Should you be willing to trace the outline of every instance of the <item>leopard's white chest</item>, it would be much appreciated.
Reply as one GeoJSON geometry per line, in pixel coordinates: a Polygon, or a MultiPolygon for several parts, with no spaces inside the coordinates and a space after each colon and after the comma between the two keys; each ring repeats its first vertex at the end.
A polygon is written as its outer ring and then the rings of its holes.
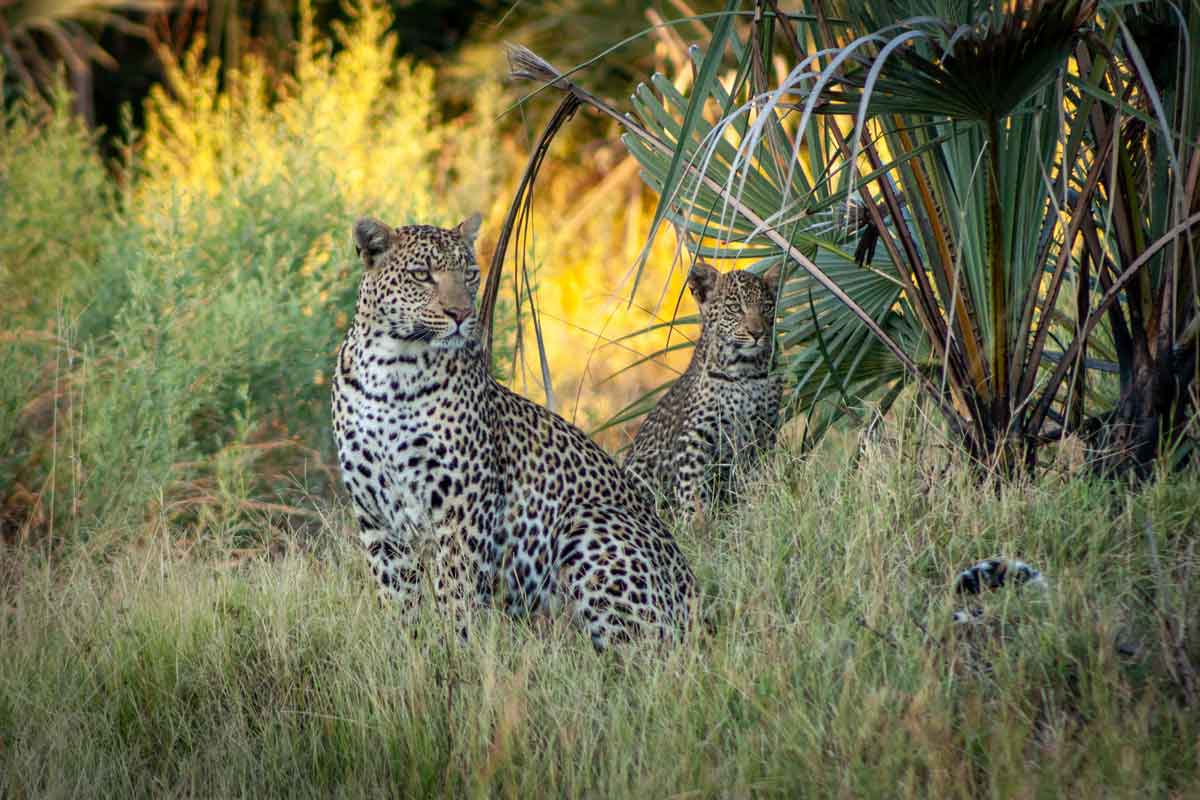
{"type": "Polygon", "coordinates": [[[465,401],[451,377],[437,370],[399,368],[390,362],[380,366],[370,363],[339,377],[336,386],[340,407],[337,441],[345,485],[357,504],[367,509],[384,526],[420,533],[435,530],[450,511],[469,480],[474,461],[467,455],[478,425],[472,418],[475,405],[465,401]]]}

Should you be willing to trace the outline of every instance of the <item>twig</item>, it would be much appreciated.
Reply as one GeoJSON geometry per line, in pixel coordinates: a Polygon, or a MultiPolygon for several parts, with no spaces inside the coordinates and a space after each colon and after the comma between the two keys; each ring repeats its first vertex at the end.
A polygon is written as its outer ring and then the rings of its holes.
{"type": "Polygon", "coordinates": [[[894,638],[887,634],[877,630],[868,625],[864,617],[858,616],[855,621],[863,628],[881,639],[898,651],[901,648],[894,638]]]}
{"type": "MultiPolygon", "coordinates": [[[[494,334],[494,311],[498,295],[501,276],[510,238],[520,216],[528,216],[533,185],[552,140],[561,128],[574,114],[581,103],[573,94],[569,93],[564,97],[540,137],[531,155],[499,235],[488,274],[480,310],[482,346],[486,364],[491,365],[494,334]]],[[[516,66],[512,64],[512,52],[510,48],[510,66],[515,76],[520,76],[516,66]]]]}

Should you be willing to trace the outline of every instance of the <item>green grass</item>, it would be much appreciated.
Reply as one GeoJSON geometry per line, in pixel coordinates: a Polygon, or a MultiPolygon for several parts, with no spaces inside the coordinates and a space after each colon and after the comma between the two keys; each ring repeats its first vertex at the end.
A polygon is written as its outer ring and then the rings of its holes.
{"type": "MultiPolygon", "coordinates": [[[[1150,599],[1169,616],[1198,600],[1188,544],[1200,530],[1200,483],[1195,476],[1166,478],[1137,492],[1060,476],[1002,489],[974,484],[960,469],[924,469],[918,438],[898,425],[854,467],[832,441],[803,463],[784,455],[737,513],[727,513],[705,537],[679,532],[718,618],[716,634],[664,651],[644,644],[597,656],[586,637],[561,624],[533,624],[482,611],[462,643],[431,613],[410,631],[379,606],[344,512],[331,509],[324,523],[260,555],[233,561],[226,531],[210,531],[186,552],[161,534],[97,567],[91,559],[46,563],[20,553],[9,571],[0,628],[0,796],[138,795],[265,796],[387,795],[660,797],[764,794],[863,797],[1186,796],[1197,791],[1197,715],[1187,708],[1150,599]],[[998,593],[988,599],[985,624],[956,628],[949,623],[953,574],[968,562],[998,553],[1021,556],[1048,573],[1053,590],[998,593]]],[[[1194,662],[1195,640],[1183,644],[1194,662]]]]}

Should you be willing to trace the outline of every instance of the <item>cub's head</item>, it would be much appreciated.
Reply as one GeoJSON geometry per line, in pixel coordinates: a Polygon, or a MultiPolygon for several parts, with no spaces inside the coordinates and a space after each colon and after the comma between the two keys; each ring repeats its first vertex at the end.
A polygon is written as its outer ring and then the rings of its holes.
{"type": "Polygon", "coordinates": [[[394,338],[412,342],[428,342],[435,347],[450,349],[462,347],[476,336],[475,294],[479,286],[480,272],[474,253],[474,243],[482,220],[478,213],[451,229],[422,225],[394,228],[372,218],[359,219],[352,228],[356,248],[365,265],[359,291],[357,317],[369,327],[385,331],[394,338]]]}
{"type": "Polygon", "coordinates": [[[780,277],[780,268],[777,263],[760,276],[742,269],[722,274],[707,264],[698,261],[689,272],[688,285],[700,308],[703,335],[709,346],[709,358],[715,358],[718,366],[727,367],[739,364],[761,364],[770,353],[776,299],[780,277]]]}

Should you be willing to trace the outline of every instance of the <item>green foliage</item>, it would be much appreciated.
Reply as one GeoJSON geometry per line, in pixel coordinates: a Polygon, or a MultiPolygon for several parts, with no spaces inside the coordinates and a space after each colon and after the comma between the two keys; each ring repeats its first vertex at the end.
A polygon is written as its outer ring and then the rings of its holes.
{"type": "Polygon", "coordinates": [[[211,459],[228,450],[301,435],[305,447],[326,450],[328,367],[340,336],[335,319],[353,305],[354,284],[345,247],[335,250],[329,234],[352,216],[335,194],[295,191],[296,186],[329,183],[330,176],[297,167],[290,182],[246,180],[227,184],[221,196],[175,207],[147,222],[129,222],[118,247],[108,248],[99,261],[100,279],[126,277],[129,295],[106,326],[105,339],[82,368],[79,427],[73,432],[85,481],[78,487],[76,514],[90,527],[112,529],[112,514],[132,515],[131,524],[143,515],[146,503],[165,490],[168,503],[215,502],[211,459]],[[207,220],[204,226],[188,231],[196,217],[207,220]]]}
{"type": "Polygon", "coordinates": [[[115,214],[115,191],[93,146],[94,140],[71,110],[69,94],[60,88],[49,107],[22,99],[0,110],[0,311],[8,331],[15,327],[41,329],[55,316],[62,293],[75,283],[88,281],[107,229],[115,214]]]}
{"type": "Polygon", "coordinates": [[[935,10],[922,0],[869,0],[844,7],[843,19],[851,20],[858,39],[850,45],[871,57],[877,49],[866,45],[878,43],[879,60],[888,62],[868,87],[862,80],[846,79],[847,95],[835,90],[827,91],[827,112],[859,112],[862,101],[869,101],[871,114],[928,115],[981,122],[1007,116],[1053,81],[1070,54],[1080,30],[1097,10],[1094,0],[1052,2],[1024,0],[1005,6],[992,2],[941,3],[935,10]],[[887,60],[882,53],[893,43],[898,50],[895,61],[887,60]]]}
{"type": "MultiPolygon", "coordinates": [[[[252,58],[220,86],[215,66],[193,55],[171,68],[172,93],[155,92],[147,114],[148,130],[129,147],[119,194],[94,153],[93,141],[70,115],[64,96],[47,116],[36,105],[18,104],[6,115],[0,143],[0,238],[6,326],[0,337],[0,364],[16,375],[0,391],[0,532],[50,544],[62,553],[82,543],[103,554],[170,521],[173,534],[219,526],[247,547],[261,546],[274,535],[271,522],[312,520],[311,496],[334,491],[328,393],[335,350],[353,314],[359,267],[346,233],[355,217],[369,210],[394,222],[449,220],[495,194],[496,169],[471,169],[491,120],[441,123],[433,103],[432,70],[396,60],[387,11],[377,2],[354,5],[353,24],[339,30],[338,52],[307,25],[301,32],[294,74],[268,92],[268,73],[252,58]],[[463,174],[462,187],[445,188],[463,174]]],[[[494,93],[482,92],[485,116],[495,102],[494,93]]]]}
{"type": "Polygon", "coordinates": [[[321,537],[294,539],[281,557],[226,561],[228,543],[215,529],[186,558],[172,552],[164,537],[144,550],[129,550],[101,569],[75,560],[50,569],[30,558],[17,561],[0,628],[6,652],[0,671],[0,794],[57,796],[83,784],[98,795],[176,794],[287,796],[358,794],[593,797],[754,794],[814,797],[1146,796],[1192,793],[1200,780],[1197,716],[1184,706],[1152,602],[1173,619],[1200,598],[1186,543],[1200,533],[1196,478],[1171,477],[1142,491],[1116,497],[1103,482],[1055,477],[999,489],[980,485],[960,462],[948,467],[911,409],[850,467],[848,443],[834,434],[806,460],[784,452],[733,513],[702,537],[685,528],[680,539],[716,612],[716,632],[664,652],[649,644],[598,657],[575,629],[510,620],[498,612],[480,613],[464,643],[434,614],[409,631],[378,605],[347,514],[332,514],[321,537]],[[984,598],[985,622],[959,629],[949,623],[954,572],[981,557],[1000,552],[1022,556],[1050,576],[1050,593],[1004,591],[984,598]],[[1159,567],[1146,544],[1154,536],[1159,567]]]}
{"type": "MultiPolygon", "coordinates": [[[[1200,22],[1194,3],[1179,13],[1089,2],[836,3],[813,0],[793,22],[764,16],[731,40],[733,59],[724,78],[693,63],[695,82],[686,98],[662,75],[631,98],[638,118],[626,121],[625,142],[662,198],[693,257],[790,263],[796,275],[781,291],[782,366],[794,380],[793,407],[805,413],[832,405],[831,416],[883,394],[885,407],[908,379],[939,405],[953,437],[984,465],[1007,472],[1036,466],[1038,447],[1069,432],[1083,432],[1116,461],[1147,475],[1163,441],[1175,441],[1189,429],[1200,332],[1195,255],[1200,236],[1195,161],[1199,97],[1193,54],[1186,46],[1146,62],[1141,52],[1153,37],[1190,40],[1200,22]],[[1115,355],[1122,383],[1116,409],[1099,405],[1113,394],[1087,373],[1096,365],[1084,356],[1091,341],[1115,355]],[[785,43],[790,73],[769,84],[764,65],[777,39],[785,43]]],[[[570,86],[563,86],[615,117],[618,113],[570,86]]],[[[724,35],[713,31],[714,53],[724,51],[724,35]]]]}
{"type": "MultiPolygon", "coordinates": [[[[17,492],[26,496],[44,488],[47,468],[41,461],[48,451],[41,432],[57,432],[57,397],[64,388],[58,380],[79,355],[67,338],[73,331],[68,309],[70,292],[94,282],[97,261],[117,212],[114,189],[93,147],[94,140],[70,110],[68,93],[60,90],[53,95],[51,105],[20,100],[3,109],[0,125],[0,375],[0,463],[0,499],[17,492]]],[[[10,520],[0,509],[0,531],[20,527],[24,520],[10,520]]]]}
{"type": "MultiPolygon", "coordinates": [[[[37,383],[54,397],[52,411],[41,413],[37,461],[25,464],[34,491],[44,484],[55,489],[42,498],[47,515],[82,540],[93,531],[135,531],[153,500],[164,512],[236,504],[248,496],[281,491],[290,480],[277,473],[263,486],[258,475],[226,497],[214,471],[216,458],[242,448],[241,466],[251,468],[267,442],[273,452],[291,447],[298,453],[327,450],[327,369],[354,298],[350,253],[334,246],[331,234],[354,215],[338,194],[315,190],[334,181],[319,164],[296,163],[287,181],[250,170],[224,184],[220,194],[155,199],[99,220],[97,201],[112,193],[98,168],[72,180],[75,164],[92,165],[90,141],[80,135],[69,137],[50,126],[44,147],[16,163],[45,182],[17,205],[24,217],[9,248],[25,247],[14,261],[43,283],[40,292],[66,308],[50,342],[75,355],[46,354],[46,375],[37,383]],[[30,197],[70,198],[46,209],[27,201],[30,197]],[[90,200],[61,189],[66,185],[92,191],[90,200]],[[39,255],[53,267],[37,269],[39,255]]],[[[19,425],[19,400],[6,397],[4,422],[10,429],[19,425]]],[[[32,386],[11,387],[28,398],[32,386]]],[[[20,461],[20,451],[5,453],[8,460],[20,461]]]]}

